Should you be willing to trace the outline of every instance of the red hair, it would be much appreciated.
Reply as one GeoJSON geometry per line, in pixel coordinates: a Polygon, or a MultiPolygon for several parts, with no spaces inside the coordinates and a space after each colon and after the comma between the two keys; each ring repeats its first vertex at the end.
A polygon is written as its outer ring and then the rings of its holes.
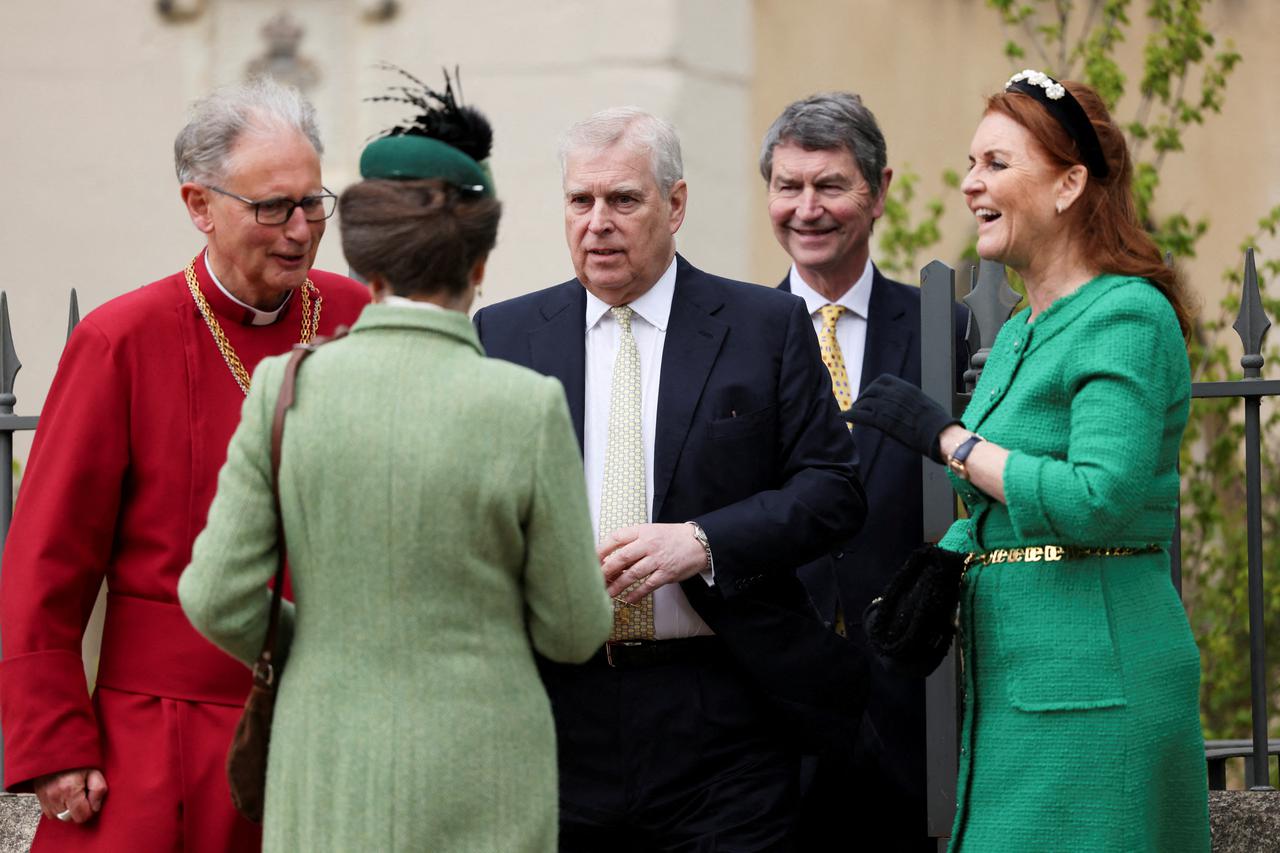
{"type": "MultiPolygon", "coordinates": [[[[1101,99],[1090,87],[1074,81],[1059,81],[1082,107],[1098,137],[1102,154],[1110,170],[1108,176],[1100,179],[1090,173],[1082,194],[1072,208],[1083,257],[1098,271],[1146,278],[1160,290],[1174,308],[1185,340],[1190,338],[1195,311],[1191,294],[1177,271],[1165,263],[1158,248],[1139,220],[1132,192],[1133,165],[1123,134],[1113,121],[1101,99]]],[[[988,97],[985,112],[1005,115],[1026,129],[1037,141],[1052,162],[1064,169],[1084,162],[1079,146],[1063,127],[1034,97],[1015,91],[1004,91],[988,97]]]]}

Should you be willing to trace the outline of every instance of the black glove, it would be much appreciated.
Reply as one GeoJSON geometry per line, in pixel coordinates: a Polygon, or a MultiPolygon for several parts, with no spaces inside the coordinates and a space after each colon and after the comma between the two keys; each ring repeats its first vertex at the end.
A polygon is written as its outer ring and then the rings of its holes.
{"type": "Polygon", "coordinates": [[[861,391],[857,399],[841,416],[853,423],[878,429],[909,448],[940,463],[944,463],[939,449],[939,435],[945,428],[961,422],[917,387],[891,374],[882,374],[861,391]]]}

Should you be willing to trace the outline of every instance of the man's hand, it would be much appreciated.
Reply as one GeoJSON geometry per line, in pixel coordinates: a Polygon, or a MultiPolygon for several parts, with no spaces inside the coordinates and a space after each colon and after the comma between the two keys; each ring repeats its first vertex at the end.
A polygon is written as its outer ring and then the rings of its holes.
{"type": "Polygon", "coordinates": [[[651,523],[620,528],[605,536],[597,549],[609,595],[634,603],[664,585],[683,581],[706,568],[706,552],[695,536],[692,525],[681,523],[651,523]],[[638,581],[639,586],[624,595],[624,591],[638,581]]]}
{"type": "Polygon", "coordinates": [[[33,787],[45,815],[56,820],[59,814],[69,811],[71,821],[81,824],[91,819],[101,808],[108,789],[103,773],[98,768],[81,768],[40,776],[34,780],[33,787]]]}

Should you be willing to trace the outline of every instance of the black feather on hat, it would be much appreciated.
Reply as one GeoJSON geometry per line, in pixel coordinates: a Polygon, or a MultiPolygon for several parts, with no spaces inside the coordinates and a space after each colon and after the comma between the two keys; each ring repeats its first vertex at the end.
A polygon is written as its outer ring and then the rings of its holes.
{"type": "Polygon", "coordinates": [[[413,83],[414,87],[402,85],[388,87],[392,94],[366,98],[369,102],[392,102],[408,104],[419,109],[419,114],[384,132],[367,146],[361,157],[361,175],[367,178],[440,178],[467,188],[483,189],[488,196],[493,194],[492,178],[485,163],[491,152],[493,137],[492,129],[487,119],[475,108],[461,104],[461,75],[456,67],[452,80],[446,68],[444,92],[438,92],[407,71],[393,64],[384,62],[377,67],[397,73],[413,83]],[[454,92],[455,80],[458,85],[457,96],[454,92]]]}
{"type": "Polygon", "coordinates": [[[461,74],[456,66],[452,81],[447,69],[443,69],[445,84],[444,92],[440,93],[400,67],[384,62],[377,67],[398,73],[420,87],[420,92],[405,86],[390,86],[389,90],[398,94],[373,97],[364,100],[374,102],[399,102],[418,107],[422,112],[410,121],[385,132],[382,136],[397,135],[420,135],[437,139],[459,149],[478,162],[487,159],[491,152],[493,135],[491,126],[485,117],[475,108],[461,104],[461,74]],[[458,95],[455,99],[453,84],[456,79],[458,86],[458,95]]]}

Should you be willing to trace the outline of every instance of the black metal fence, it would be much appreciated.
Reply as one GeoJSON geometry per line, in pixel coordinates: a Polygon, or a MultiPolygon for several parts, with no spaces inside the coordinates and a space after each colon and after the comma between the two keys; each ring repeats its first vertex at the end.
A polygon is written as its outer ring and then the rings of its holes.
{"type": "MultiPolygon", "coordinates": [[[[1261,462],[1262,443],[1260,406],[1263,397],[1280,396],[1280,380],[1262,379],[1262,344],[1270,322],[1263,307],[1252,250],[1246,253],[1244,283],[1240,312],[1234,327],[1245,346],[1241,364],[1245,378],[1233,381],[1192,383],[1192,399],[1235,397],[1244,402],[1248,582],[1252,729],[1251,739],[1208,741],[1205,748],[1211,789],[1225,789],[1227,760],[1244,757],[1246,783],[1251,790],[1269,790],[1269,756],[1280,754],[1280,740],[1268,740],[1268,721],[1264,616],[1261,462]]],[[[972,354],[962,389],[954,388],[954,347],[931,346],[922,352],[922,386],[928,394],[961,415],[1001,326],[1009,317],[1021,298],[1008,286],[1004,266],[983,261],[971,274],[970,292],[962,300],[972,312],[967,336],[972,354]]],[[[959,663],[954,651],[926,682],[927,788],[929,834],[944,840],[950,835],[955,810],[959,723],[961,715],[959,663]]],[[[930,341],[951,340],[956,272],[937,260],[922,270],[921,340],[930,341]]],[[[926,464],[924,474],[924,539],[937,542],[956,518],[956,500],[942,466],[926,464]]],[[[1181,595],[1182,570],[1179,523],[1171,550],[1171,581],[1181,595]]]]}
{"type": "MultiPolygon", "coordinates": [[[[3,572],[2,551],[9,531],[14,501],[14,464],[13,438],[16,432],[36,430],[39,417],[15,415],[16,397],[14,393],[16,376],[22,366],[15,349],[11,327],[6,293],[0,290],[0,466],[4,466],[0,472],[0,572],[3,572]]],[[[73,288],[70,294],[67,334],[68,339],[79,320],[78,297],[73,288]]],[[[0,738],[0,767],[3,760],[3,742],[0,738]]]]}

